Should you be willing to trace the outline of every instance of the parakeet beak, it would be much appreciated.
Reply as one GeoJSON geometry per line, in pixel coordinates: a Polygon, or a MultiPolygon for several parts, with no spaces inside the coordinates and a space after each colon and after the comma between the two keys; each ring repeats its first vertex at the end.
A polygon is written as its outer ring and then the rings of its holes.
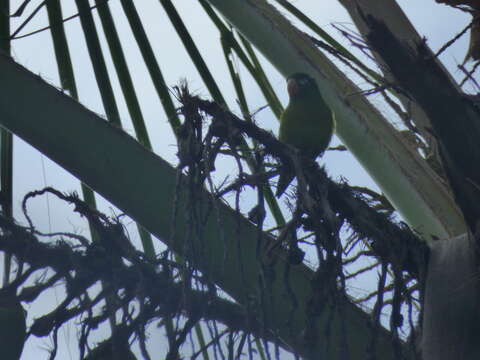
{"type": "Polygon", "coordinates": [[[290,97],[290,98],[295,97],[298,92],[299,88],[297,81],[294,79],[289,79],[287,82],[287,90],[290,97]]]}

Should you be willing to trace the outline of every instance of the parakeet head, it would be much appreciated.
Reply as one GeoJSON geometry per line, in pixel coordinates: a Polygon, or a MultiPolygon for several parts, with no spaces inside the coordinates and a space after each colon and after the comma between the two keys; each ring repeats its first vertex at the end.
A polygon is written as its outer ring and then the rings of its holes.
{"type": "Polygon", "coordinates": [[[318,87],[315,80],[310,76],[304,73],[295,73],[287,78],[287,88],[290,98],[294,98],[300,96],[309,92],[314,91],[318,92],[318,87]]]}

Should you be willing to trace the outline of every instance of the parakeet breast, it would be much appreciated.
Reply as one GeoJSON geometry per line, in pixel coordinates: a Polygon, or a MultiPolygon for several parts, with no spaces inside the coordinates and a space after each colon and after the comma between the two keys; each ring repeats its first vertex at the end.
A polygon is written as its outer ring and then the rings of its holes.
{"type": "Polygon", "coordinates": [[[279,133],[279,140],[297,148],[306,155],[315,158],[327,148],[332,136],[334,128],[334,123],[332,113],[323,101],[319,94],[314,94],[300,98],[292,99],[282,115],[279,133]]]}

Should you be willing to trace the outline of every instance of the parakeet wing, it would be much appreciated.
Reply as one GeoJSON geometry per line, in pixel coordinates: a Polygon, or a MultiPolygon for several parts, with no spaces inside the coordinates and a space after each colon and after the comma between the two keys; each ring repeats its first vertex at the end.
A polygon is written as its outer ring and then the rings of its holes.
{"type": "MultiPolygon", "coordinates": [[[[331,139],[334,128],[334,120],[331,112],[321,96],[317,86],[314,80],[306,74],[296,74],[289,78],[289,86],[290,99],[289,103],[281,117],[280,121],[279,140],[295,147],[304,155],[314,159],[326,149],[331,139]],[[296,90],[290,90],[290,86],[296,90]],[[290,81],[294,81],[292,86],[290,81]]],[[[282,169],[278,183],[276,196],[278,197],[283,193],[295,176],[292,169],[282,169]]]]}

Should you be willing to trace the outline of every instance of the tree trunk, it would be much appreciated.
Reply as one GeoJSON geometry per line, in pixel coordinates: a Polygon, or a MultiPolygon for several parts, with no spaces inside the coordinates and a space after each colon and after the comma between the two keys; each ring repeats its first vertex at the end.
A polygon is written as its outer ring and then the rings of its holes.
{"type": "Polygon", "coordinates": [[[422,345],[423,360],[449,360],[453,359],[472,360],[480,359],[480,342],[478,336],[480,332],[479,281],[477,266],[477,251],[474,238],[465,234],[455,238],[435,242],[432,246],[429,263],[424,307],[422,345]]]}

